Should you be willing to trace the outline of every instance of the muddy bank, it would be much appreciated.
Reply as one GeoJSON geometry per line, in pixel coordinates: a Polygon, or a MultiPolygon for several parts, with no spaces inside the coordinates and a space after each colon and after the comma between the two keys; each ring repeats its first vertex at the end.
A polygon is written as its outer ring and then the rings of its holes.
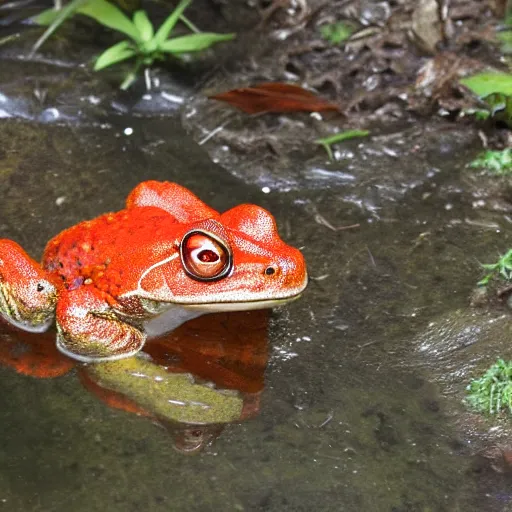
{"type": "MultiPolygon", "coordinates": [[[[81,64],[98,52],[100,42],[82,44],[63,65],[62,56],[51,61],[52,45],[30,61],[17,45],[0,47],[0,91],[4,97],[0,127],[0,236],[15,239],[38,257],[48,239],[63,228],[106,211],[119,209],[132,186],[146,179],[172,180],[186,186],[221,212],[242,202],[256,202],[275,214],[283,238],[304,252],[312,279],[304,298],[273,314],[270,332],[269,358],[259,416],[244,423],[231,425],[200,455],[188,458],[176,452],[167,432],[142,418],[109,409],[84,391],[73,375],[40,382],[1,368],[3,390],[0,411],[4,432],[1,450],[0,492],[12,510],[121,510],[145,508],[149,510],[358,510],[505,510],[509,503],[507,480],[476,454],[502,439],[461,405],[466,381],[500,353],[507,358],[508,313],[478,315],[469,308],[469,297],[480,275],[479,261],[488,261],[511,245],[508,195],[487,178],[481,182],[466,165],[480,149],[477,129],[442,119],[423,120],[400,103],[396,121],[388,125],[385,113],[373,120],[360,103],[361,117],[349,109],[348,117],[321,117],[298,114],[249,117],[204,99],[213,86],[234,86],[249,80],[297,79],[286,74],[288,50],[315,27],[307,22],[304,31],[292,31],[279,46],[270,36],[282,11],[277,10],[265,20],[268,38],[254,49],[261,58],[251,71],[251,61],[234,60],[206,74],[203,67],[181,75],[164,68],[154,73],[161,85],[147,94],[139,84],[125,95],[114,89],[122,69],[100,77],[81,64]],[[341,128],[371,122],[371,137],[337,146],[334,163],[311,140],[341,128]]],[[[494,20],[487,6],[466,16],[458,34],[494,20]]],[[[322,52],[339,59],[341,50],[322,49],[294,57],[315,70],[322,52]]],[[[390,11],[407,13],[409,3],[395,2],[390,11]]],[[[421,54],[410,71],[413,75],[430,56],[421,54]]],[[[338,97],[328,88],[318,87],[332,100],[338,97]]],[[[53,44],[73,47],[64,36],[53,44]]],[[[371,22],[385,36],[378,17],[371,22]]]]}

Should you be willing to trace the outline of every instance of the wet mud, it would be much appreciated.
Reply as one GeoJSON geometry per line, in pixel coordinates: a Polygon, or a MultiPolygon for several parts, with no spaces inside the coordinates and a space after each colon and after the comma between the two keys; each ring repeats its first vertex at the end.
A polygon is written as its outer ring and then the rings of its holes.
{"type": "MultiPolygon", "coordinates": [[[[194,88],[163,69],[155,72],[160,87],[141,95],[137,88],[124,95],[115,90],[115,80],[102,81],[87,68],[16,57],[22,50],[3,47],[0,56],[0,236],[14,239],[38,259],[48,238],[76,222],[122,208],[125,197],[136,184],[147,179],[177,181],[221,212],[246,201],[259,204],[274,213],[283,239],[304,251],[312,281],[301,299],[271,314],[263,391],[246,420],[227,424],[190,457],[175,448],[175,438],[148,418],[110,407],[85,390],[74,369],[59,377],[44,380],[20,374],[7,366],[1,368],[0,416],[3,428],[0,452],[0,500],[12,511],[48,510],[101,511],[133,510],[398,511],[505,511],[512,505],[507,465],[497,466],[511,429],[505,421],[496,426],[468,411],[462,402],[466,385],[500,355],[508,359],[509,311],[470,308],[470,297],[481,274],[479,262],[492,261],[511,246],[509,189],[484,176],[475,176],[466,164],[481,150],[478,129],[441,119],[400,119],[391,125],[374,121],[371,136],[337,145],[333,162],[312,141],[342,125],[341,119],[303,114],[246,116],[205,98],[212,88],[241,78],[226,67],[207,77],[199,68],[194,88]]],[[[91,46],[68,57],[74,63],[82,53],[95,54],[91,46]]],[[[15,335],[2,326],[0,339],[12,340],[15,335]]]]}

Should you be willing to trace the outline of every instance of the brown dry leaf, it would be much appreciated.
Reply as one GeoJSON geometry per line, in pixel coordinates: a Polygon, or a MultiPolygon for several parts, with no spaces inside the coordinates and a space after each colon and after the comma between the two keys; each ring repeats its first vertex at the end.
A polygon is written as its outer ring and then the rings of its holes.
{"type": "Polygon", "coordinates": [[[338,106],[319,97],[315,94],[299,86],[276,82],[277,83],[264,83],[250,87],[234,89],[208,97],[208,98],[226,102],[240,109],[249,114],[269,112],[286,112],[305,111],[309,112],[332,111],[341,111],[338,106]]]}

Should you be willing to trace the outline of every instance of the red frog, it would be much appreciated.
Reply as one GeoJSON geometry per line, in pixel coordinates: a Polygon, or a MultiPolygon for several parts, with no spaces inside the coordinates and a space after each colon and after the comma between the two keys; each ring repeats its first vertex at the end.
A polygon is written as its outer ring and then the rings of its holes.
{"type": "Polygon", "coordinates": [[[206,205],[187,189],[169,182],[146,181],[138,185],[128,196],[125,209],[83,222],[65,230],[48,242],[40,265],[29,257],[19,245],[8,239],[0,239],[0,314],[12,324],[29,331],[45,331],[56,318],[58,350],[82,362],[108,361],[131,356],[142,350],[147,337],[169,331],[188,320],[205,313],[257,309],[273,307],[298,298],[307,285],[307,273],[303,255],[280,239],[273,216],[261,207],[247,204],[238,206],[220,214],[206,205]]]}

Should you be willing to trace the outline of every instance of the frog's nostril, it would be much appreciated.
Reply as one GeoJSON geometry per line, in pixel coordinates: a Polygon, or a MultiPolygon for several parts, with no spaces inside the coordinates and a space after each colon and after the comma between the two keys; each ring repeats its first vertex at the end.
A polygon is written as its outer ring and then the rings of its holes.
{"type": "Polygon", "coordinates": [[[43,284],[39,283],[37,285],[37,292],[42,292],[45,288],[43,284]]]}

